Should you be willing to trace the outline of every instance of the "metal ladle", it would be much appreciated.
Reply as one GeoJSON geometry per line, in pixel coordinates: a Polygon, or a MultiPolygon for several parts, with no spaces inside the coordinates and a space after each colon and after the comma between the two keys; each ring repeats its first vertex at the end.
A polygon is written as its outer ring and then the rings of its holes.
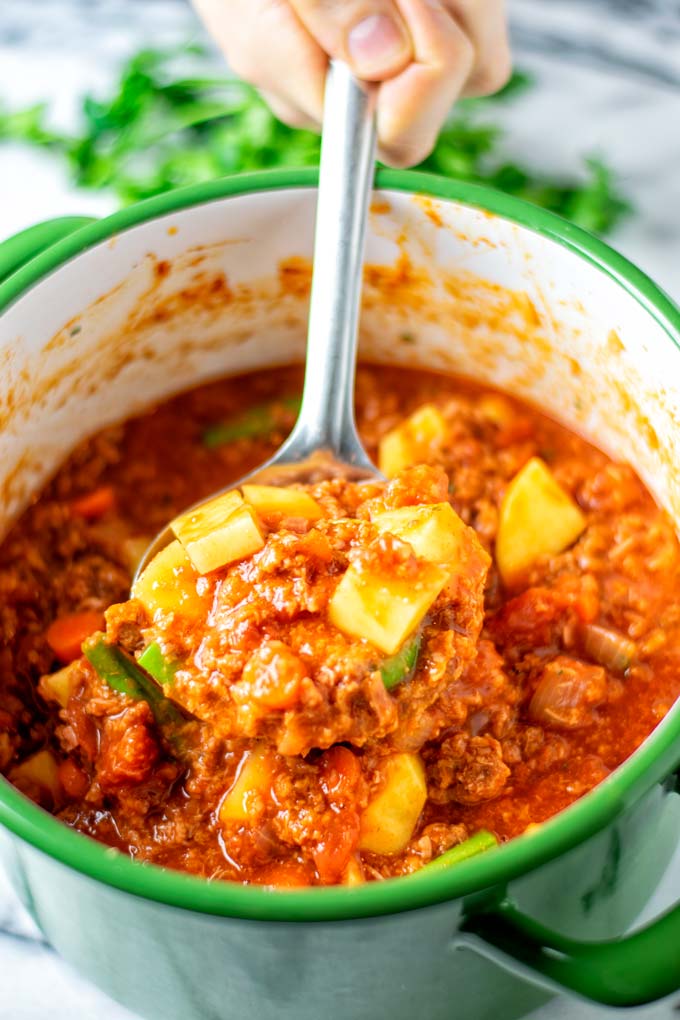
{"type": "MultiPolygon", "coordinates": [[[[236,488],[244,482],[283,485],[340,476],[352,479],[382,478],[365,451],[357,432],[354,414],[354,388],[366,223],[374,173],[376,140],[375,115],[375,89],[362,85],[343,62],[331,61],[326,82],[311,295],[303,394],[299,417],[289,437],[269,461],[227,488],[236,488]]],[[[168,526],[149,545],[137,569],[135,580],[153,557],[175,537],[168,526]]]]}

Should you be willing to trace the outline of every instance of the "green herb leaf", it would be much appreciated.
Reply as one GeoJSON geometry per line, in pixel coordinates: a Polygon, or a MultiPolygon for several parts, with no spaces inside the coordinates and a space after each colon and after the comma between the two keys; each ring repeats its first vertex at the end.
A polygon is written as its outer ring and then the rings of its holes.
{"type": "MultiPolygon", "coordinates": [[[[13,112],[0,107],[0,141],[20,141],[62,155],[75,183],[82,188],[114,190],[123,205],[186,185],[200,183],[226,174],[282,166],[311,166],[319,163],[320,138],[312,132],[292,129],[277,120],[251,85],[216,75],[210,58],[201,47],[187,46],[168,51],[140,50],[122,67],[117,85],[108,97],[82,96],[80,133],[70,137],[50,130],[46,103],[13,112]]],[[[495,96],[461,101],[443,128],[433,151],[419,168],[460,180],[485,183],[558,213],[595,232],[608,233],[631,208],[619,193],[612,173],[600,159],[587,159],[583,182],[551,179],[527,166],[504,162],[500,155],[502,131],[498,122],[489,122],[487,115],[502,116],[503,104],[510,102],[532,85],[532,77],[519,69],[495,96]]]]}

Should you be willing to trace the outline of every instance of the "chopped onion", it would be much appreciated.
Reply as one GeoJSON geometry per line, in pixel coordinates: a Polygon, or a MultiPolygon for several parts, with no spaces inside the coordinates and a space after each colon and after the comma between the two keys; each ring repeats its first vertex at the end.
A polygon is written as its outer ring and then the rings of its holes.
{"type": "Polygon", "coordinates": [[[594,661],[603,666],[612,673],[623,674],[627,671],[636,657],[637,649],[636,644],[624,635],[614,630],[595,624],[584,624],[580,630],[580,636],[584,652],[594,661]]]}
{"type": "Polygon", "coordinates": [[[604,702],[607,696],[607,682],[605,670],[601,666],[589,664],[564,656],[559,656],[545,665],[528,707],[529,717],[537,723],[562,729],[575,729],[590,725],[594,722],[593,709],[604,702]]]}

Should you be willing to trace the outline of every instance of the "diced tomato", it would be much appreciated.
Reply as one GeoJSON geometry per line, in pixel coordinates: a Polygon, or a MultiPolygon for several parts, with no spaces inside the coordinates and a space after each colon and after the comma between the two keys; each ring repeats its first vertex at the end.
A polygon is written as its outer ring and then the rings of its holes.
{"type": "Polygon", "coordinates": [[[101,486],[70,502],[71,513],[87,520],[95,520],[103,516],[113,508],[115,501],[114,489],[110,486],[101,486]]]}
{"type": "Polygon", "coordinates": [[[534,422],[529,418],[517,417],[510,422],[502,426],[496,436],[496,444],[498,448],[502,449],[517,443],[527,440],[533,436],[534,430],[534,422]]]}
{"type": "Polygon", "coordinates": [[[315,529],[308,531],[305,537],[301,542],[299,548],[307,558],[311,559],[315,558],[324,563],[330,562],[333,558],[334,553],[330,543],[326,535],[315,529]]]}
{"type": "Polygon", "coordinates": [[[600,611],[600,601],[599,586],[593,575],[585,574],[578,578],[570,579],[560,585],[560,589],[568,598],[573,611],[582,624],[592,623],[597,617],[600,611]]]}
{"type": "Polygon", "coordinates": [[[334,745],[324,753],[320,761],[321,777],[321,786],[327,798],[332,802],[346,802],[352,798],[361,777],[361,768],[359,760],[355,754],[347,748],[341,745],[334,745]]]}
{"type": "Polygon", "coordinates": [[[48,643],[59,660],[66,664],[80,657],[83,643],[87,637],[104,627],[104,618],[102,613],[95,611],[85,611],[69,614],[59,617],[51,623],[46,632],[45,636],[48,643]]]}
{"type": "Polygon", "coordinates": [[[64,713],[73,734],[75,744],[78,748],[81,759],[94,764],[99,748],[99,732],[93,718],[87,712],[85,704],[77,698],[71,698],[64,713]]]}
{"type": "Polygon", "coordinates": [[[308,671],[303,663],[286,644],[280,641],[270,640],[262,643],[246,664],[243,671],[242,682],[232,693],[235,699],[247,702],[252,699],[265,708],[273,710],[284,710],[294,707],[299,699],[300,687],[308,671]]]}
{"type": "Polygon", "coordinates": [[[58,770],[59,779],[64,790],[69,797],[75,800],[81,799],[86,792],[89,786],[89,781],[87,776],[83,770],[77,765],[73,759],[68,758],[59,765],[58,770]]]}
{"type": "Polygon", "coordinates": [[[599,597],[594,579],[587,575],[579,579],[579,586],[564,585],[558,588],[532,587],[506,602],[498,614],[490,622],[490,628],[497,644],[506,650],[511,649],[521,652],[525,649],[560,644],[566,623],[575,616],[581,622],[590,622],[597,614],[599,607],[599,597]]]}
{"type": "Polygon", "coordinates": [[[307,866],[297,861],[281,861],[272,864],[261,871],[257,877],[258,884],[279,888],[302,888],[310,885],[311,879],[307,866]]]}
{"type": "Polygon", "coordinates": [[[547,588],[534,587],[507,601],[492,622],[494,637],[502,646],[509,645],[522,648],[548,645],[557,639],[561,631],[569,601],[563,594],[547,588]]]}
{"type": "Polygon", "coordinates": [[[323,837],[319,842],[313,854],[313,858],[321,881],[325,884],[332,884],[339,881],[346,866],[357,845],[360,829],[360,822],[358,812],[350,810],[346,810],[334,816],[329,825],[325,827],[323,837]]]}
{"type": "Polygon", "coordinates": [[[106,719],[97,764],[97,778],[104,791],[114,791],[124,786],[138,785],[148,780],[160,755],[160,749],[151,728],[154,719],[147,702],[139,701],[119,715],[106,719]]]}

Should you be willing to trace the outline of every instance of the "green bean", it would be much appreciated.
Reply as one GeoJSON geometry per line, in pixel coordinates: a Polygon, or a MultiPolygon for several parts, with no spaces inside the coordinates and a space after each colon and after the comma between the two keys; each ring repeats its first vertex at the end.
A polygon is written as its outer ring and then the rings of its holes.
{"type": "Polygon", "coordinates": [[[418,634],[406,640],[395,654],[384,660],[380,668],[383,681],[386,689],[390,690],[400,683],[410,678],[414,673],[422,641],[422,635],[418,634]]]}
{"type": "Polygon", "coordinates": [[[166,658],[157,642],[152,642],[137,660],[139,665],[157,681],[164,686],[174,682],[176,672],[179,667],[179,661],[166,658]]]}
{"type": "Polygon", "coordinates": [[[231,420],[210,426],[203,432],[202,439],[203,445],[210,449],[244,438],[265,438],[281,425],[280,409],[298,412],[301,404],[301,397],[287,397],[251,408],[231,420]]]}
{"type": "Polygon", "coordinates": [[[416,875],[425,874],[430,874],[446,871],[479,854],[498,846],[498,841],[495,835],[486,830],[480,830],[468,839],[446,851],[423,867],[416,875]]]}
{"type": "Polygon", "coordinates": [[[170,700],[166,698],[158,684],[126,653],[115,645],[109,644],[100,636],[82,646],[84,654],[99,676],[114,690],[136,700],[144,700],[149,704],[160,727],[176,731],[178,727],[186,725],[187,720],[181,712],[170,700]]]}

